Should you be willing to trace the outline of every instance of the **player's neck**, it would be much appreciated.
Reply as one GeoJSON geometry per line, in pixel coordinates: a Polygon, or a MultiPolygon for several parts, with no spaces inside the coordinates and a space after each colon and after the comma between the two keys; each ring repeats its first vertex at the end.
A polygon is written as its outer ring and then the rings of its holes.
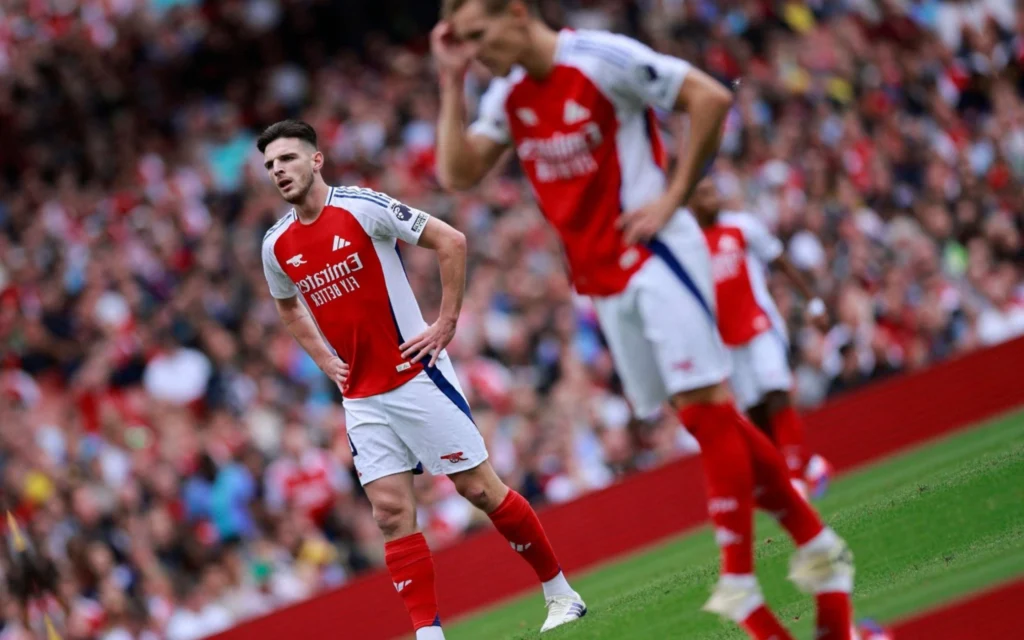
{"type": "Polygon", "coordinates": [[[558,32],[548,27],[540,20],[535,20],[530,28],[530,36],[531,44],[525,52],[519,62],[529,76],[537,80],[542,80],[550,74],[555,65],[555,57],[558,44],[558,32]]]}
{"type": "Polygon", "coordinates": [[[295,209],[300,222],[304,224],[311,224],[319,217],[325,205],[328,194],[330,189],[322,179],[316,179],[302,202],[295,205],[295,209]]]}

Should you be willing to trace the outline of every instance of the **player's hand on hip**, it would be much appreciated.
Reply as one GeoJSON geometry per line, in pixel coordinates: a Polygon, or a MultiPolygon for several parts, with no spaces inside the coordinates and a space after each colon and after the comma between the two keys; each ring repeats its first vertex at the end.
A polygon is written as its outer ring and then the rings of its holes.
{"type": "Polygon", "coordinates": [[[655,236],[665,225],[678,208],[678,203],[673,200],[663,196],[640,208],[622,215],[617,222],[618,228],[623,231],[625,244],[632,245],[647,242],[655,236]]]}
{"type": "Polygon", "coordinates": [[[335,355],[323,363],[321,367],[322,371],[333,381],[337,384],[341,391],[347,381],[350,369],[348,364],[335,355]]]}
{"type": "Polygon", "coordinates": [[[455,36],[451,23],[447,21],[441,21],[433,29],[430,37],[432,54],[438,66],[439,73],[448,79],[461,79],[465,74],[472,60],[472,50],[468,43],[459,41],[455,36]]]}
{"type": "Polygon", "coordinates": [[[440,356],[443,349],[450,343],[454,336],[456,327],[456,319],[440,318],[417,337],[407,341],[400,346],[403,358],[410,359],[414,364],[429,354],[430,358],[427,366],[433,367],[440,356]]]}

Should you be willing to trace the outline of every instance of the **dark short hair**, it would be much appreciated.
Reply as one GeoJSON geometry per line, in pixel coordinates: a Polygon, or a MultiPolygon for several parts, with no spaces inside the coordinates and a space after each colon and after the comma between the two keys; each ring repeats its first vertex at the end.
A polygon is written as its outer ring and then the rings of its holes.
{"type": "Polygon", "coordinates": [[[306,141],[317,149],[317,135],[315,129],[307,123],[302,121],[289,119],[277,122],[268,127],[262,132],[257,141],[257,148],[261,153],[265,152],[266,147],[275,140],[283,138],[295,138],[306,141]]]}

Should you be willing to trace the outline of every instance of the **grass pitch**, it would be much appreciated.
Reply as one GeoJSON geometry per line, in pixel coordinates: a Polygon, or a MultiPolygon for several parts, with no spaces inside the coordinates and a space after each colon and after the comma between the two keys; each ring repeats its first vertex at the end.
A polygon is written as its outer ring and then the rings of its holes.
{"type": "MultiPolygon", "coordinates": [[[[856,615],[886,621],[904,617],[957,597],[1024,574],[1024,415],[1022,411],[860,470],[837,481],[819,507],[831,525],[851,544],[857,560],[856,615]]],[[[699,610],[717,577],[718,555],[710,530],[705,528],[583,574],[568,576],[587,602],[589,611],[585,619],[544,635],[545,640],[575,639],[597,640],[694,638],[713,640],[746,638],[737,628],[699,610]]],[[[769,519],[759,516],[757,523],[758,574],[770,605],[799,639],[813,636],[814,601],[796,591],[784,578],[792,546],[783,532],[769,519]]],[[[445,629],[449,640],[513,639],[536,638],[545,613],[540,591],[486,611],[445,629]]]]}

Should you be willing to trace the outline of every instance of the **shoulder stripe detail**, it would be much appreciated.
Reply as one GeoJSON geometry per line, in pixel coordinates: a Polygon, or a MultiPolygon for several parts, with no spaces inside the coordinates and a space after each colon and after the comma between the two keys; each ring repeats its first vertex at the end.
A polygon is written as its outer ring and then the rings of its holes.
{"type": "Polygon", "coordinates": [[[608,44],[579,39],[573,44],[573,50],[584,55],[588,55],[600,58],[621,69],[625,69],[629,67],[631,58],[627,52],[623,50],[608,44]]]}
{"type": "Polygon", "coordinates": [[[376,202],[386,207],[391,204],[391,198],[382,193],[369,189],[354,187],[339,187],[334,190],[335,197],[348,198],[361,198],[376,202]]]}
{"type": "Polygon", "coordinates": [[[358,200],[367,201],[375,204],[383,208],[387,208],[390,206],[390,202],[369,196],[350,194],[344,194],[340,196],[341,199],[358,200]]]}

